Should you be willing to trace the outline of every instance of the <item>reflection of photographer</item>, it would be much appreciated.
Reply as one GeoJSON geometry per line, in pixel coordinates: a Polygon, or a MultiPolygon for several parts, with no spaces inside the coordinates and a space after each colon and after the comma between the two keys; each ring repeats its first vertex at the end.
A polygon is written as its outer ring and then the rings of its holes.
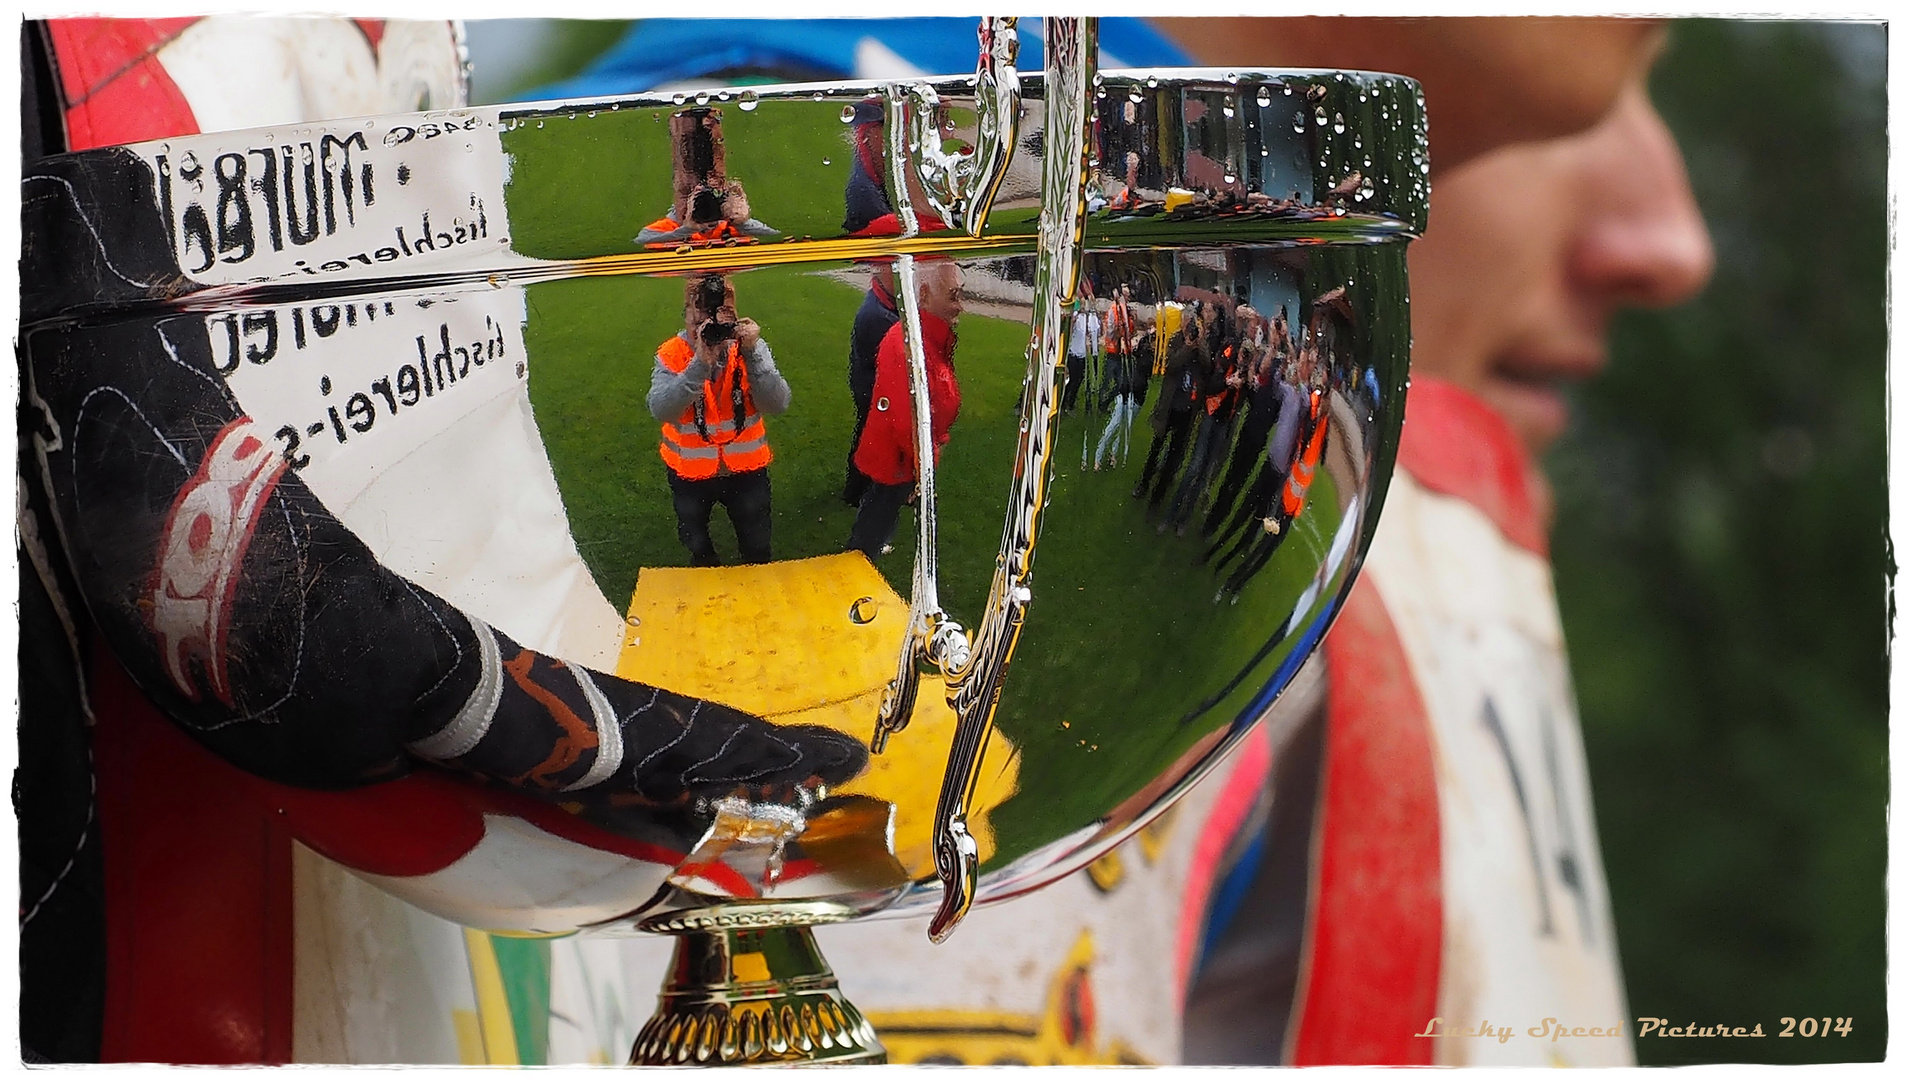
{"type": "Polygon", "coordinates": [[[637,242],[655,249],[743,244],[778,235],[778,231],[751,217],[750,206],[741,181],[727,177],[720,109],[698,107],[682,110],[670,118],[673,156],[674,200],[667,215],[647,225],[636,237],[637,242]]]}
{"type": "Polygon", "coordinates": [[[762,416],[785,412],[792,395],[753,319],[736,318],[733,287],[722,274],[708,274],[690,278],[686,292],[684,331],[664,341],[657,351],[647,405],[661,424],[660,454],[668,469],[680,537],[697,567],[721,564],[708,529],[714,505],[723,504],[736,531],[742,563],[769,562],[771,506],[767,467],[772,459],[762,416]]]}

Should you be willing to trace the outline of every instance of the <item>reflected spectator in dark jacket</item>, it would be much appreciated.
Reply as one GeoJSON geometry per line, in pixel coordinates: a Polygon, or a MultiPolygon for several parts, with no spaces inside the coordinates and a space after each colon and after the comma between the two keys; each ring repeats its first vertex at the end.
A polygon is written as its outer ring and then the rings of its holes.
{"type": "Polygon", "coordinates": [[[1202,354],[1201,340],[1210,317],[1207,303],[1199,302],[1193,317],[1185,321],[1169,347],[1159,395],[1148,418],[1154,435],[1140,479],[1132,493],[1133,498],[1146,498],[1149,511],[1157,508],[1183,459],[1196,417],[1202,354]]]}
{"type": "Polygon", "coordinates": [[[1269,322],[1249,307],[1241,308],[1241,314],[1250,312],[1246,341],[1248,376],[1246,382],[1244,412],[1231,461],[1200,531],[1209,538],[1235,506],[1236,497],[1264,457],[1265,441],[1280,413],[1280,377],[1291,349],[1290,334],[1282,304],[1269,322]]]}
{"type": "MultiPolygon", "coordinates": [[[[1229,315],[1222,306],[1214,306],[1202,353],[1203,364],[1199,381],[1198,429],[1191,458],[1168,513],[1158,528],[1161,533],[1168,527],[1175,527],[1178,535],[1183,536],[1191,514],[1216,473],[1230,444],[1235,420],[1244,395],[1245,371],[1243,365],[1242,339],[1237,330],[1240,321],[1229,315]]],[[[1251,310],[1245,306],[1240,312],[1248,316],[1251,310]]]]}
{"type": "Polygon", "coordinates": [[[1245,529],[1251,547],[1214,598],[1214,603],[1229,595],[1235,603],[1247,583],[1262,570],[1292,531],[1292,527],[1308,505],[1309,492],[1322,460],[1331,431],[1329,398],[1333,391],[1327,366],[1313,352],[1302,396],[1304,408],[1300,415],[1290,463],[1282,484],[1272,496],[1269,507],[1260,521],[1262,530],[1245,529]]]}
{"type": "Polygon", "coordinates": [[[873,269],[869,288],[857,313],[851,331],[848,359],[848,382],[856,413],[856,422],[849,445],[843,494],[844,502],[858,507],[869,482],[867,475],[854,464],[854,456],[865,428],[874,390],[877,354],[883,340],[900,319],[895,297],[895,276],[891,266],[877,264],[873,269]]]}
{"type": "Polygon", "coordinates": [[[1251,444],[1260,466],[1251,486],[1226,525],[1202,556],[1208,561],[1222,546],[1242,531],[1235,544],[1216,564],[1220,567],[1241,555],[1256,536],[1256,531],[1247,527],[1249,523],[1260,522],[1270,515],[1284,487],[1299,445],[1299,438],[1306,419],[1308,399],[1304,389],[1315,361],[1315,346],[1308,345],[1297,357],[1287,353],[1266,385],[1272,396],[1267,413],[1273,418],[1262,440],[1251,444]]]}
{"type": "Polygon", "coordinates": [[[886,185],[885,107],[880,97],[869,97],[855,104],[849,131],[850,148],[848,181],[846,185],[843,230],[849,234],[859,233],[879,218],[892,213],[886,185]]]}

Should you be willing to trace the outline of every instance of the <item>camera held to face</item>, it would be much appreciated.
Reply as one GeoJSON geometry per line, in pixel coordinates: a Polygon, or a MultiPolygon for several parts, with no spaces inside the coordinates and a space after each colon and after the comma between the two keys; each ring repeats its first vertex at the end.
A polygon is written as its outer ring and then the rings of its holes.
{"type": "Polygon", "coordinates": [[[732,319],[724,319],[722,310],[727,302],[727,282],[719,275],[708,275],[696,287],[695,307],[709,319],[701,328],[701,340],[704,345],[712,347],[736,337],[736,323],[732,319]]]}
{"type": "Polygon", "coordinates": [[[703,187],[694,191],[690,197],[689,214],[690,223],[700,226],[711,225],[726,219],[728,211],[728,200],[726,191],[719,188],[703,187]]]}

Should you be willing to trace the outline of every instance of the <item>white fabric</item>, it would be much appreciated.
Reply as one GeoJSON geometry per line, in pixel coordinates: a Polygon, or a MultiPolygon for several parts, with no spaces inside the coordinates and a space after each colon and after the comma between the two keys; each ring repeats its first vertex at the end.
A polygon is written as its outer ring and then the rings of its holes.
{"type": "Polygon", "coordinates": [[[1074,313],[1068,350],[1070,357],[1083,358],[1099,350],[1101,337],[1101,322],[1099,314],[1089,309],[1074,313]]]}
{"type": "Polygon", "coordinates": [[[452,25],[444,21],[387,20],[377,49],[352,21],[338,18],[209,17],[192,24],[155,54],[191,109],[202,133],[333,118],[364,116],[387,112],[453,108],[464,104],[458,51],[452,25]]]}
{"type": "Polygon", "coordinates": [[[1513,1038],[1442,1038],[1435,1041],[1438,1065],[1633,1065],[1634,1058],[1608,895],[1595,829],[1584,751],[1548,563],[1509,541],[1482,512],[1460,499],[1428,491],[1401,468],[1394,476],[1365,570],[1393,619],[1428,713],[1439,796],[1444,936],[1438,1010],[1446,1029],[1472,1030],[1484,1023],[1518,1032],[1513,1038]],[[1536,1038],[1527,1033],[1551,1019],[1567,1028],[1621,1028],[1620,1037],[1536,1038]]]}

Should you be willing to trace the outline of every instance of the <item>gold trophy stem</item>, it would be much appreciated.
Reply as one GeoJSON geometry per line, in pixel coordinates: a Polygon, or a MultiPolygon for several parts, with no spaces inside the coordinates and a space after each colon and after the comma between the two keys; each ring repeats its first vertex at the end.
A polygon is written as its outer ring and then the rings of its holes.
{"type": "Polygon", "coordinates": [[[792,1065],[885,1064],[887,1055],[870,1024],[840,991],[836,977],[818,949],[810,924],[786,920],[799,914],[728,907],[660,921],[654,928],[677,936],[671,967],[656,1011],[638,1035],[630,1059],[630,1065],[792,1065]]]}

